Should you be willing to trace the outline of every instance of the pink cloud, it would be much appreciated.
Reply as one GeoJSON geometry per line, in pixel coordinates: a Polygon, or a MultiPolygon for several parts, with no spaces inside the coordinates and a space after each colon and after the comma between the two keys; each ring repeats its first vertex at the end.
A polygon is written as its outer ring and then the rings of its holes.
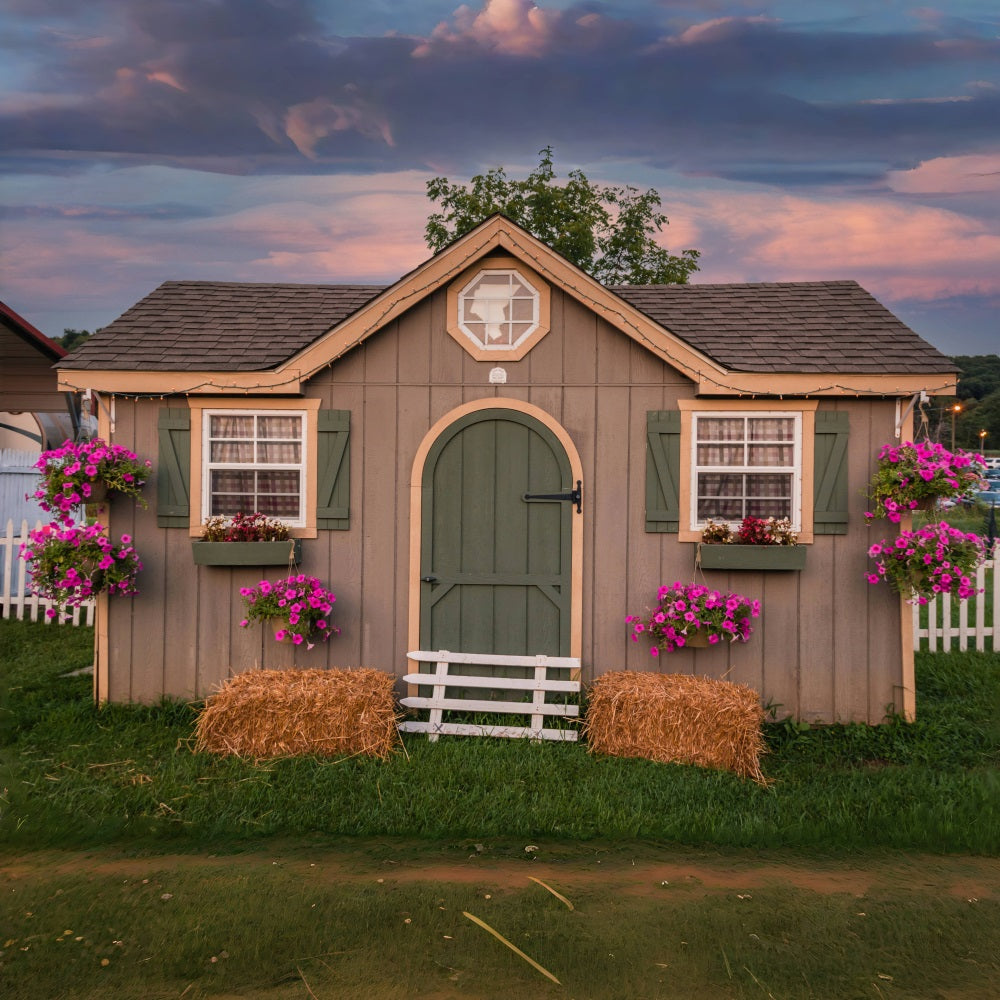
{"type": "Polygon", "coordinates": [[[761,15],[743,17],[721,17],[713,19],[690,26],[679,34],[670,37],[667,41],[674,45],[693,45],[711,43],[728,39],[734,34],[736,29],[749,24],[771,24],[778,23],[777,19],[761,15]]]}
{"type": "Polygon", "coordinates": [[[695,232],[693,244],[704,251],[702,272],[694,280],[705,281],[856,279],[875,293],[890,299],[932,300],[962,294],[994,294],[1000,292],[1000,233],[982,221],[931,206],[897,204],[884,199],[824,200],[768,193],[713,192],[693,195],[687,202],[670,206],[670,217],[680,228],[693,222],[703,237],[700,243],[695,232]]]}
{"type": "MultiPolygon", "coordinates": [[[[478,13],[465,4],[457,8],[451,22],[442,22],[437,25],[428,41],[414,49],[413,56],[422,57],[430,55],[436,43],[453,45],[470,42],[479,47],[507,55],[539,57],[549,49],[555,29],[566,18],[562,11],[540,9],[532,0],[487,0],[478,13]]],[[[585,15],[575,22],[582,28],[594,28],[600,19],[593,15],[585,15]]]]}
{"type": "Polygon", "coordinates": [[[916,168],[889,172],[887,180],[891,189],[899,193],[912,194],[943,193],[949,194],[975,192],[1000,191],[1000,151],[996,153],[936,158],[922,162],[916,168]]]}
{"type": "Polygon", "coordinates": [[[284,128],[288,137],[303,155],[311,159],[317,159],[317,145],[323,139],[337,132],[346,131],[355,131],[369,138],[381,139],[388,147],[394,145],[391,129],[387,120],[373,108],[355,95],[349,95],[346,102],[335,102],[323,97],[291,106],[285,115],[284,128]]]}

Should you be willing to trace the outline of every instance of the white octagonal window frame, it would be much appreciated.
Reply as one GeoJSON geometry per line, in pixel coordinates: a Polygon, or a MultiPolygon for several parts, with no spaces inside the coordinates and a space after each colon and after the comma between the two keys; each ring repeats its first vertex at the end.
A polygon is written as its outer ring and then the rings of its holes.
{"type": "Polygon", "coordinates": [[[478,349],[494,352],[515,350],[539,328],[540,293],[517,268],[492,269],[482,268],[458,293],[458,327],[478,349]]]}
{"type": "Polygon", "coordinates": [[[466,269],[449,285],[447,331],[474,359],[491,363],[521,360],[550,330],[550,287],[534,271],[512,256],[491,256],[466,269]]]}

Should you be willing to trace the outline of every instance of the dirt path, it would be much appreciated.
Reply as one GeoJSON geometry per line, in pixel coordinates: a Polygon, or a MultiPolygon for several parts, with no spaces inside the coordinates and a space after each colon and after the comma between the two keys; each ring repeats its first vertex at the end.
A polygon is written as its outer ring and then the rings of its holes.
{"type": "Polygon", "coordinates": [[[278,866],[307,880],[328,883],[449,883],[491,886],[499,890],[524,888],[532,877],[560,887],[560,891],[601,888],[639,896],[661,891],[664,885],[695,890],[744,890],[784,884],[819,893],[862,895],[878,889],[929,891],[956,898],[985,900],[1000,896],[1000,858],[875,853],[864,856],[807,858],[786,853],[745,851],[707,852],[672,846],[518,845],[474,844],[444,847],[412,842],[368,841],[309,846],[284,844],[229,854],[151,854],[139,856],[110,848],[84,851],[47,850],[23,854],[0,854],[0,877],[5,881],[30,880],[35,874],[85,874],[143,878],[168,870],[227,869],[246,872],[278,866]]]}

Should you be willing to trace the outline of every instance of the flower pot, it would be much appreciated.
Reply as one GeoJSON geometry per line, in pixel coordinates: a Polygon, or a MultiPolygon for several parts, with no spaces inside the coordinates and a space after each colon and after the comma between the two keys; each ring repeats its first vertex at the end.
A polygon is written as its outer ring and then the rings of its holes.
{"type": "Polygon", "coordinates": [[[192,550],[195,564],[209,566],[285,566],[291,563],[300,563],[302,556],[302,540],[297,538],[282,541],[226,542],[192,541],[192,550]]]}
{"type": "Polygon", "coordinates": [[[86,503],[100,503],[109,499],[109,491],[107,485],[101,481],[91,486],[91,492],[89,498],[86,498],[86,503]]]}
{"type": "Polygon", "coordinates": [[[692,648],[706,648],[710,645],[709,640],[709,635],[707,631],[700,629],[685,635],[685,646],[692,648]]]}
{"type": "Polygon", "coordinates": [[[802,545],[768,545],[710,544],[701,543],[699,547],[700,555],[700,563],[703,569],[749,570],[800,571],[805,567],[807,547],[802,545]]]}

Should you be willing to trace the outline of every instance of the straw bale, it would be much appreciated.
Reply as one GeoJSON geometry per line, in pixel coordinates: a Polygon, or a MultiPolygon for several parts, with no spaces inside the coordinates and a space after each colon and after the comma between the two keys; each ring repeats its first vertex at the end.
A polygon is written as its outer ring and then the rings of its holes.
{"type": "Polygon", "coordinates": [[[352,669],[252,670],[234,676],[206,701],[196,723],[196,751],[257,759],[310,754],[329,756],[367,755],[386,759],[399,742],[393,675],[369,668],[352,669]]]}
{"type": "Polygon", "coordinates": [[[662,762],[676,762],[732,771],[741,776],[766,784],[758,761],[765,748],[761,727],[764,715],[757,692],[747,686],[703,677],[622,671],[605,673],[591,685],[584,728],[590,751],[625,757],[640,757],[662,762]]]}

